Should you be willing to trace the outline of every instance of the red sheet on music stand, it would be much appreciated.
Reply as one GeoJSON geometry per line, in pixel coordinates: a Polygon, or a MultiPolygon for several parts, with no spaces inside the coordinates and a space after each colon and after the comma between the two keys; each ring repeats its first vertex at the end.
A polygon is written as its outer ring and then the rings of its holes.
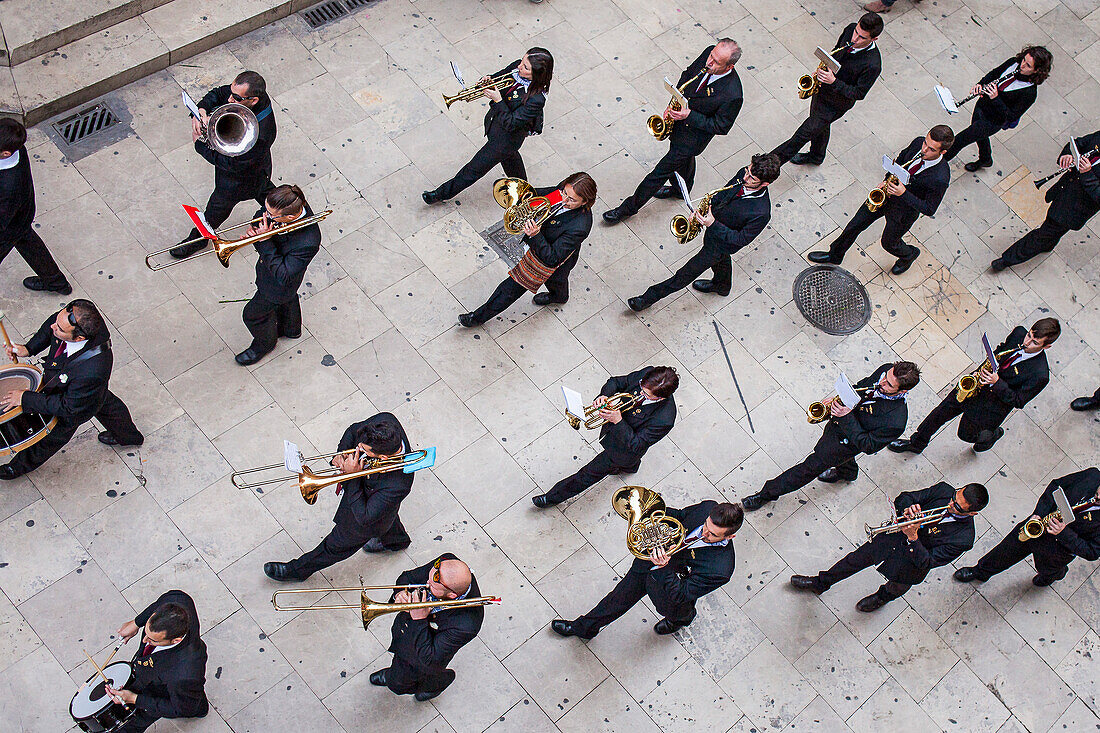
{"type": "Polygon", "coordinates": [[[203,212],[194,206],[186,205],[182,205],[185,211],[193,222],[202,237],[213,241],[217,240],[217,236],[213,230],[206,221],[203,212]]]}

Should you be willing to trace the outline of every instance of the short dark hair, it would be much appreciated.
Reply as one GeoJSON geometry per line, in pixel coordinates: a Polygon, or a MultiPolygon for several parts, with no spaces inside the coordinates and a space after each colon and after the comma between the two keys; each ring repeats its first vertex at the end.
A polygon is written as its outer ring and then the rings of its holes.
{"type": "Polygon", "coordinates": [[[898,383],[899,389],[907,391],[913,388],[919,383],[920,375],[920,371],[915,363],[908,361],[897,361],[892,366],[894,376],[898,383]]]}
{"type": "Polygon", "coordinates": [[[390,455],[400,452],[403,446],[400,433],[396,419],[378,419],[370,421],[359,430],[358,441],[370,447],[373,453],[383,455],[390,455]]]}
{"type": "Polygon", "coordinates": [[[884,27],[884,22],[882,18],[878,13],[872,12],[867,12],[858,20],[858,25],[873,38],[877,38],[881,33],[884,27]]]}
{"type": "Polygon", "coordinates": [[[963,497],[968,507],[967,511],[980,511],[986,507],[989,499],[988,490],[983,484],[974,482],[968,484],[963,487],[963,497]]]}
{"type": "Polygon", "coordinates": [[[767,153],[765,154],[756,154],[752,156],[749,169],[752,174],[764,182],[769,184],[775,181],[779,177],[781,166],[781,161],[778,155],[773,153],[767,153]]]}
{"type": "Polygon", "coordinates": [[[727,534],[738,531],[742,526],[744,518],[744,514],[742,506],[738,503],[721,502],[715,505],[712,509],[709,517],[714,524],[726,530],[727,534]]]}
{"type": "Polygon", "coordinates": [[[245,71],[238,74],[234,81],[235,84],[245,84],[248,88],[248,96],[262,97],[266,92],[266,83],[263,77],[258,73],[254,71],[245,71]]]}
{"type": "Polygon", "coordinates": [[[1044,340],[1044,345],[1049,345],[1055,342],[1060,335],[1061,329],[1058,319],[1050,317],[1045,317],[1036,321],[1031,328],[1031,333],[1035,338],[1044,340]]]}
{"type": "Polygon", "coordinates": [[[930,129],[929,134],[932,140],[942,145],[941,153],[950,149],[953,144],[955,137],[953,131],[949,126],[943,124],[934,126],[930,129]]]}
{"type": "Polygon", "coordinates": [[[576,194],[582,198],[583,202],[582,208],[589,211],[597,199],[597,187],[593,178],[585,172],[577,172],[572,174],[559,183],[558,188],[561,189],[566,185],[570,185],[576,194]]]}
{"type": "Polygon", "coordinates": [[[537,92],[545,93],[549,90],[553,76],[554,64],[553,56],[547,49],[540,47],[532,47],[525,52],[532,69],[532,78],[524,99],[537,92]]]}
{"type": "Polygon", "coordinates": [[[297,185],[283,184],[268,191],[265,197],[265,202],[278,212],[289,212],[297,211],[306,205],[306,200],[302,191],[297,185]]]}
{"type": "Polygon", "coordinates": [[[1037,86],[1040,85],[1048,78],[1051,71],[1053,58],[1052,53],[1044,47],[1035,45],[1037,46],[1025,46],[1016,57],[1017,64],[1021,64],[1026,55],[1031,55],[1036,69],[1028,79],[1037,86]]]}
{"type": "Polygon", "coordinates": [[[92,301],[85,299],[74,299],[65,307],[69,314],[70,324],[74,326],[75,334],[91,341],[105,329],[104,319],[92,301]]]}
{"type": "Polygon", "coordinates": [[[5,117],[0,119],[0,151],[15,153],[26,143],[27,135],[26,129],[23,124],[17,120],[12,118],[5,117]]]}
{"type": "Polygon", "coordinates": [[[679,385],[679,376],[674,368],[667,366],[656,366],[649,370],[641,379],[641,386],[645,387],[655,396],[659,398],[666,398],[673,394],[679,385]]]}
{"type": "Polygon", "coordinates": [[[190,620],[186,608],[180,604],[169,602],[159,606],[149,618],[149,630],[155,633],[163,633],[168,640],[185,637],[190,628],[190,620]]]}

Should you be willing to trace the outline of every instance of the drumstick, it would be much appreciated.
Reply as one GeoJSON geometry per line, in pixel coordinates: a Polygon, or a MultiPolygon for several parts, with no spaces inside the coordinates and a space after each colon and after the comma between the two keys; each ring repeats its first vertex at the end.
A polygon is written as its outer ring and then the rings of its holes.
{"type": "Polygon", "coordinates": [[[103,665],[104,667],[108,666],[115,655],[120,649],[129,640],[120,640],[118,644],[114,647],[111,653],[105,661],[103,665]]]}
{"type": "Polygon", "coordinates": [[[88,651],[81,649],[85,654],[86,658],[91,662],[93,666],[102,678],[107,686],[110,686],[111,680],[107,678],[102,669],[96,663],[92,657],[86,652],[88,651]]]}
{"type": "MultiPolygon", "coordinates": [[[[4,311],[0,309],[0,332],[2,332],[5,344],[10,348],[14,349],[14,347],[3,323],[5,315],[4,311]]],[[[18,359],[13,354],[12,359],[13,363],[17,363],[18,359]]]]}

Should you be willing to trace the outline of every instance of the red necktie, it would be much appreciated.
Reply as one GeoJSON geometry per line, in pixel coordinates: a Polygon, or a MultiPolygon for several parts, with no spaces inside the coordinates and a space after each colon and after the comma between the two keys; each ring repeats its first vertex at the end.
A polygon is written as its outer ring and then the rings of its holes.
{"type": "Polygon", "coordinates": [[[1018,360],[1019,356],[1019,352],[1011,356],[999,367],[999,371],[1003,371],[1007,369],[1018,360]]]}
{"type": "Polygon", "coordinates": [[[709,74],[704,72],[704,73],[696,91],[698,92],[702,90],[706,86],[709,74]]]}
{"type": "Polygon", "coordinates": [[[923,165],[924,161],[923,159],[920,159],[907,170],[912,178],[915,174],[919,171],[923,165]]]}
{"type": "Polygon", "coordinates": [[[148,643],[143,647],[142,657],[147,657],[151,654],[155,647],[153,644],[148,643]]]}
{"type": "Polygon", "coordinates": [[[57,359],[65,348],[65,342],[61,341],[59,345],[53,356],[54,359],[57,359]]]}
{"type": "Polygon", "coordinates": [[[1004,92],[1007,87],[1013,83],[1016,79],[1015,74],[999,84],[997,88],[999,93],[1004,92]]]}

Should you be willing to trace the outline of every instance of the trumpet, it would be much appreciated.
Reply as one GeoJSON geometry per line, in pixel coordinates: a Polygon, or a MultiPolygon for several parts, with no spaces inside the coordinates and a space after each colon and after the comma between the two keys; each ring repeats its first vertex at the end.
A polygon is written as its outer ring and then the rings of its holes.
{"type": "Polygon", "coordinates": [[[503,217],[504,227],[509,234],[522,233],[528,222],[540,226],[548,219],[558,213],[563,206],[561,201],[551,201],[550,196],[537,196],[533,187],[525,179],[505,177],[497,180],[493,187],[493,195],[498,204],[505,209],[503,217]]]}
{"type": "MultiPolygon", "coordinates": [[[[668,138],[671,133],[675,120],[669,119],[665,119],[663,115],[651,115],[647,120],[647,128],[651,135],[658,141],[662,141],[668,138]]],[[[705,66],[700,73],[690,79],[678,88],[681,93],[691,84],[707,73],[705,66]]],[[[669,104],[669,108],[675,111],[680,111],[682,106],[676,97],[673,97],[669,104]]]]}
{"type": "Polygon", "coordinates": [[[602,426],[607,421],[598,414],[601,410],[624,411],[631,409],[640,401],[640,397],[627,393],[618,393],[607,399],[606,403],[600,406],[588,405],[584,407],[584,420],[567,412],[566,417],[568,423],[573,429],[578,430],[582,424],[588,429],[594,429],[602,426]]]}
{"type": "Polygon", "coordinates": [[[355,587],[277,590],[273,593],[271,601],[274,608],[279,611],[308,611],[354,609],[360,610],[364,630],[367,630],[373,620],[382,615],[425,608],[441,608],[448,609],[473,607],[501,603],[501,598],[493,596],[482,596],[471,598],[448,600],[431,600],[419,602],[398,603],[392,602],[375,602],[367,595],[367,591],[374,590],[409,591],[428,590],[428,585],[376,585],[355,587]],[[279,595],[322,593],[360,591],[360,604],[340,604],[305,606],[284,606],[279,604],[279,595]]]}
{"type": "MultiPolygon", "coordinates": [[[[870,190],[866,202],[866,206],[870,212],[875,212],[884,205],[888,196],[886,189],[888,185],[900,183],[898,177],[892,173],[887,173],[882,184],[880,186],[870,190]]],[[[920,151],[916,156],[904,165],[903,167],[907,169],[921,158],[920,151]]]]}
{"type": "Polygon", "coordinates": [[[686,216],[682,214],[675,214],[670,221],[670,230],[680,244],[684,244],[694,239],[703,228],[697,219],[707,215],[710,209],[712,198],[720,192],[742,185],[743,181],[739,179],[729,185],[706,193],[701,199],[695,212],[697,216],[686,216]]]}
{"type": "Polygon", "coordinates": [[[658,549],[662,549],[670,556],[684,548],[684,540],[687,533],[680,521],[666,514],[666,506],[660,494],[653,490],[639,486],[624,486],[614,493],[612,501],[614,511],[628,521],[627,544],[628,551],[636,558],[648,560],[652,551],[658,549]]]}
{"type": "MultiPolygon", "coordinates": [[[[839,395],[832,395],[820,401],[811,403],[807,408],[807,422],[811,424],[819,423],[832,418],[831,410],[833,405],[839,400],[839,395]]],[[[855,392],[862,397],[873,392],[877,386],[859,388],[854,388],[855,392]]]]}
{"type": "MultiPolygon", "coordinates": [[[[1056,510],[1042,518],[1036,519],[1028,519],[1021,528],[1018,534],[1018,541],[1023,542],[1038,538],[1046,532],[1053,520],[1057,520],[1062,521],[1062,516],[1060,510],[1056,510]]],[[[1074,511],[1096,504],[1095,499],[1090,499],[1072,506],[1074,511]]]]}
{"type": "MultiPolygon", "coordinates": [[[[961,403],[976,393],[982,385],[979,379],[981,373],[991,373],[991,365],[987,357],[976,370],[965,375],[959,379],[956,389],[956,400],[961,403]]],[[[1013,354],[1019,351],[1023,347],[1013,347],[1015,348],[1006,349],[999,352],[995,352],[995,356],[998,360],[1005,356],[1013,354]]]]}
{"type": "MultiPolygon", "coordinates": [[[[798,81],[798,95],[799,99],[806,99],[816,94],[820,88],[820,83],[813,74],[807,74],[800,77],[798,81]]],[[[829,52],[829,56],[845,51],[851,48],[853,44],[851,41],[829,52]]],[[[827,68],[825,63],[821,62],[816,70],[821,70],[827,68]]]]}
{"type": "Polygon", "coordinates": [[[511,71],[507,71],[487,78],[471,87],[464,88],[454,95],[450,96],[444,94],[443,99],[447,108],[457,101],[468,102],[485,95],[488,90],[492,89],[502,91],[513,85],[515,81],[511,71]]]}
{"type": "Polygon", "coordinates": [[[941,508],[923,510],[911,519],[905,519],[895,516],[891,519],[877,526],[873,527],[865,523],[865,530],[868,540],[872,540],[879,535],[903,531],[907,527],[918,526],[928,523],[935,523],[943,519],[949,511],[949,507],[945,506],[941,508]]]}
{"type": "MultiPolygon", "coordinates": [[[[1040,189],[1048,182],[1064,175],[1075,168],[1072,166],[1068,168],[1058,171],[1040,179],[1033,180],[1033,183],[1036,189],[1040,189]]],[[[1094,164],[1098,161],[1093,160],[1093,154],[1100,152],[1100,145],[1097,145],[1082,155],[1082,157],[1087,158],[1090,164],[1094,164]]]]}

